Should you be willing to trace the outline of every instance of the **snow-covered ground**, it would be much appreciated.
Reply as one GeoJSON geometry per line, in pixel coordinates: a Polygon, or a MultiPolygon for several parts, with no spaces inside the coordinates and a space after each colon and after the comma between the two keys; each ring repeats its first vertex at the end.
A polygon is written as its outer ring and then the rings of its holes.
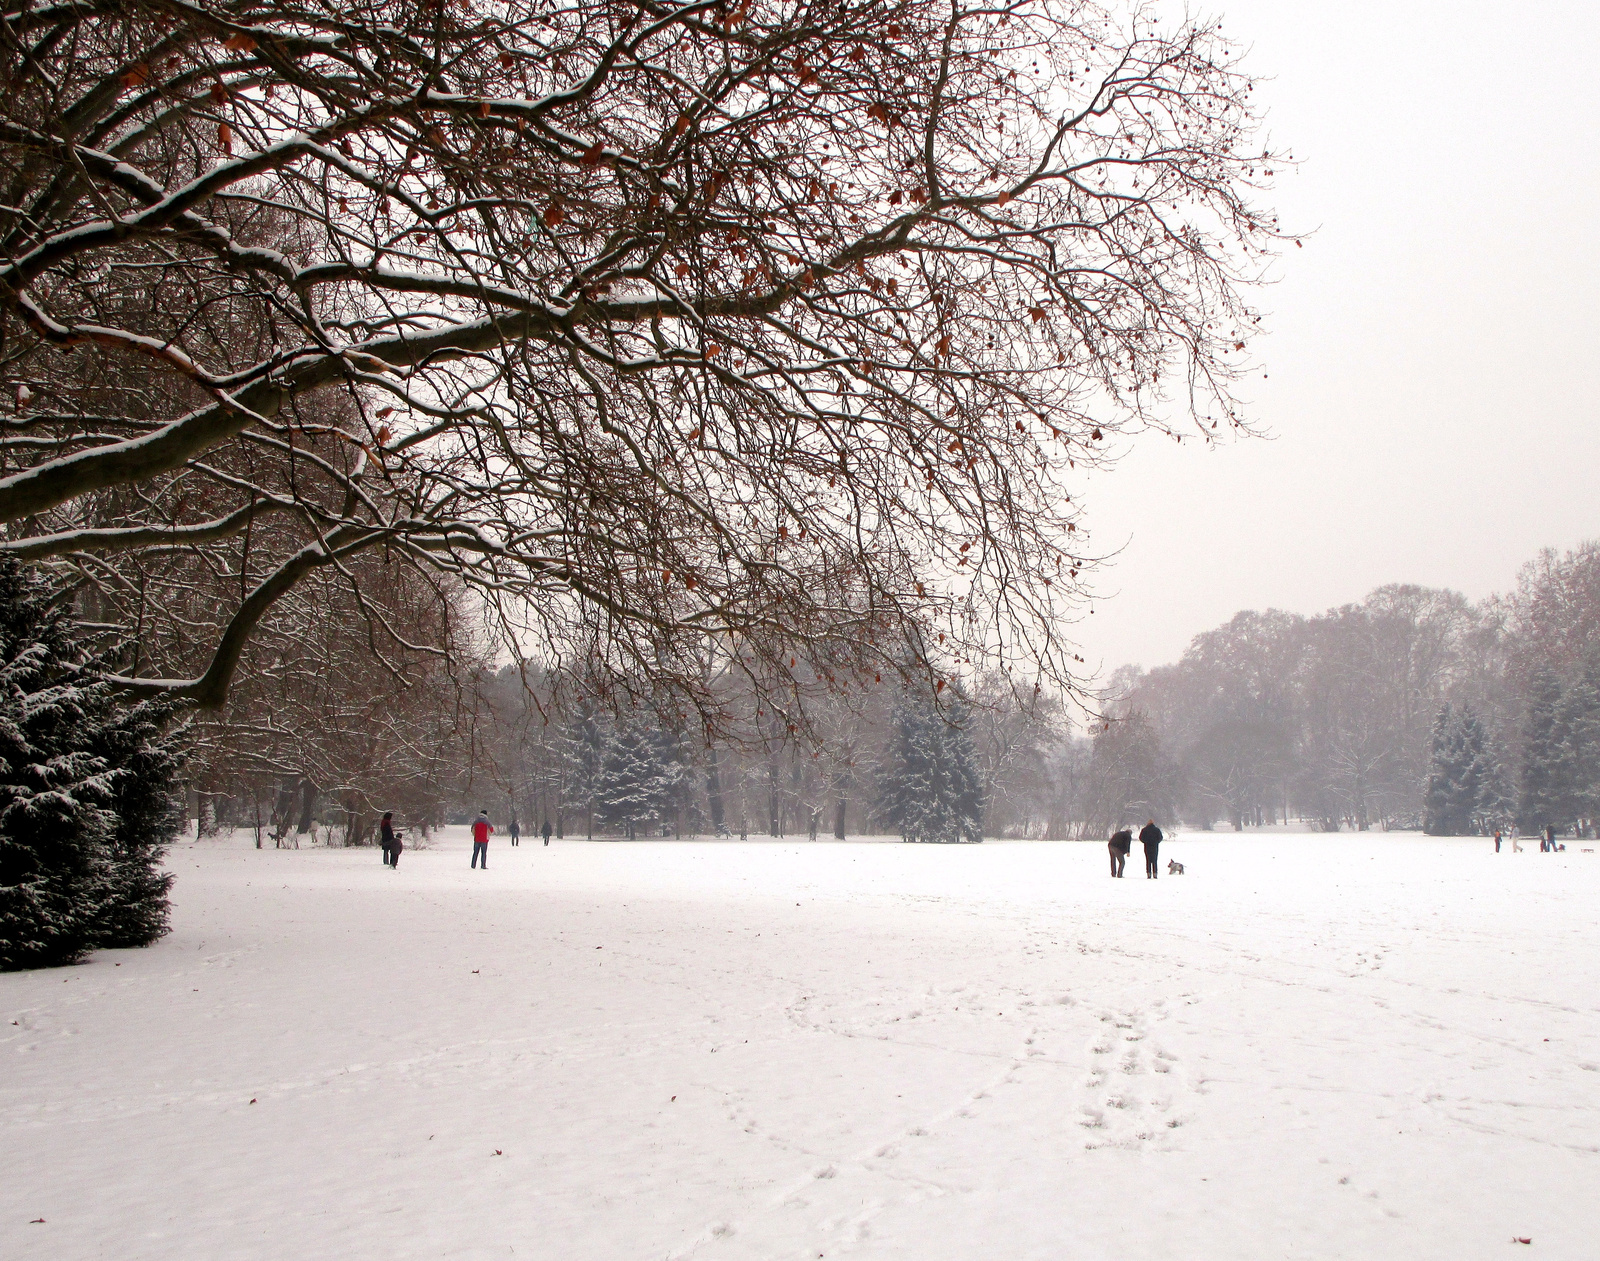
{"type": "Polygon", "coordinates": [[[1164,846],[1162,880],[1109,880],[1104,845],[612,844],[493,845],[489,872],[468,870],[466,841],[456,832],[389,872],[373,850],[254,851],[244,836],[178,846],[175,931],[152,950],[103,953],[79,968],[0,977],[0,1255],[9,1258],[547,1258],[551,1261],[904,1258],[927,1261],[1106,1258],[1596,1258],[1600,1244],[1600,854],[1492,854],[1490,843],[1397,836],[1182,836],[1164,846]],[[1165,877],[1168,855],[1189,865],[1184,878],[1165,877]]]}

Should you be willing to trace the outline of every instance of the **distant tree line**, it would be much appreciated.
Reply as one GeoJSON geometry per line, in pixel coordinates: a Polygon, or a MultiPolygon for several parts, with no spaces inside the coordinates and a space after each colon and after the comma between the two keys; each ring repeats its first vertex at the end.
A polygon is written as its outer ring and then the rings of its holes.
{"type": "Polygon", "coordinates": [[[589,697],[563,703],[562,688],[552,677],[526,664],[506,668],[484,684],[495,715],[475,793],[528,831],[549,822],[555,835],[595,837],[800,835],[897,833],[912,841],[981,841],[985,806],[975,710],[961,691],[907,678],[850,695],[818,689],[800,713],[774,713],[753,693],[727,678],[722,685],[731,720],[717,733],[637,697],[619,708],[589,697]]]}
{"type": "MultiPolygon", "coordinates": [[[[261,704],[248,722],[206,718],[193,782],[218,785],[216,817],[246,823],[258,812],[285,838],[313,800],[327,836],[354,842],[379,808],[399,808],[415,823],[485,804],[526,827],[580,836],[898,834],[936,839],[1000,836],[1073,839],[1153,817],[1203,829],[1305,821],[1318,830],[1420,828],[1439,834],[1486,834],[1497,828],[1592,833],[1600,816],[1600,543],[1562,555],[1547,551],[1525,569],[1514,592],[1475,603],[1452,591],[1393,585],[1317,616],[1248,611],[1196,637],[1178,662],[1152,670],[1120,669],[1077,722],[1062,697],[994,671],[943,687],[918,666],[851,680],[798,672],[763,682],[754,663],[711,670],[701,686],[720,711],[716,724],[635,676],[630,687],[529,661],[494,668],[480,655],[466,672],[410,661],[411,675],[398,681],[355,652],[344,675],[331,637],[309,690],[304,681],[281,695],[320,697],[316,705],[261,704]]],[[[457,659],[472,658],[465,617],[439,615],[460,637],[457,659]]]]}
{"type": "Polygon", "coordinates": [[[1224,626],[1197,636],[1179,662],[1148,671],[1127,668],[1115,676],[1104,700],[1112,725],[1094,738],[1094,755],[1106,765],[1094,778],[1126,781],[1110,794],[1117,801],[1145,800],[1198,827],[1259,825],[1298,817],[1322,829],[1421,828],[1435,834],[1482,834],[1514,827],[1592,835],[1600,816],[1600,544],[1588,543],[1566,554],[1546,551],[1524,569],[1514,592],[1475,603],[1454,591],[1387,585],[1361,601],[1310,618],[1276,611],[1239,613],[1224,626]]]}

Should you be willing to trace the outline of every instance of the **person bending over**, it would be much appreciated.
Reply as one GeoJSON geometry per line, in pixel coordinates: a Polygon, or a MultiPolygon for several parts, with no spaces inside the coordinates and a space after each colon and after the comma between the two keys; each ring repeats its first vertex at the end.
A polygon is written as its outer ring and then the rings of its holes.
{"type": "Polygon", "coordinates": [[[1132,834],[1130,829],[1122,828],[1113,834],[1108,843],[1110,856],[1111,874],[1114,878],[1123,878],[1126,860],[1132,846],[1132,834]]]}

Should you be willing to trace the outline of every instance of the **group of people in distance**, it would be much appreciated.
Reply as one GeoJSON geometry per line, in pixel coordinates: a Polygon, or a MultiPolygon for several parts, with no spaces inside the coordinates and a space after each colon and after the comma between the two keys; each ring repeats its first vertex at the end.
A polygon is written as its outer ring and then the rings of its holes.
{"type": "MultiPolygon", "coordinates": [[[[513,814],[508,827],[508,835],[511,845],[516,846],[520,844],[521,829],[515,814],[513,814]]],[[[552,828],[548,817],[543,823],[541,833],[544,844],[548,847],[552,834],[552,828]]],[[[480,819],[487,820],[486,812],[480,812],[480,819]]]]}
{"type": "MultiPolygon", "coordinates": [[[[1565,845],[1556,842],[1556,828],[1552,825],[1547,825],[1539,834],[1539,852],[1565,852],[1565,845]]],[[[1496,829],[1493,836],[1495,853],[1502,852],[1503,834],[1500,829],[1496,829]]],[[[1514,852],[1521,852],[1522,848],[1518,841],[1515,829],[1513,829],[1512,844],[1514,852]]]]}
{"type": "MultiPolygon", "coordinates": [[[[1133,839],[1131,828],[1123,827],[1113,833],[1108,843],[1110,858],[1111,874],[1113,878],[1122,878],[1127,857],[1131,850],[1133,839]]],[[[1146,864],[1146,876],[1150,879],[1158,878],[1157,868],[1159,847],[1164,834],[1151,818],[1139,834],[1139,839],[1143,846],[1146,864]]]]}
{"type": "MultiPolygon", "coordinates": [[[[393,812],[384,812],[378,834],[385,865],[396,869],[403,847],[403,833],[393,826],[393,812]]],[[[473,845],[470,867],[474,869],[487,869],[487,849],[489,836],[496,832],[485,810],[481,810],[471,826],[473,845]]],[[[519,843],[520,829],[514,814],[509,826],[509,835],[513,846],[519,843]]],[[[541,830],[544,844],[549,845],[552,832],[551,823],[546,819],[541,830]]]]}

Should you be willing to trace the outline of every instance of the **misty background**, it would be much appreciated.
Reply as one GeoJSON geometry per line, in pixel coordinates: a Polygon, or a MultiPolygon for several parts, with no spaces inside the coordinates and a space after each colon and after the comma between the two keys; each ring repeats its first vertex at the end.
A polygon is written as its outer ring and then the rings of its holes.
{"type": "Polygon", "coordinates": [[[1250,47],[1271,138],[1290,147],[1299,165],[1282,174],[1272,198],[1287,230],[1308,234],[1303,248],[1288,248],[1262,304],[1267,314],[1251,415],[1270,440],[1142,442],[1083,495],[1097,548],[1118,554],[1096,581],[1100,596],[1074,629],[1092,669],[1176,661],[1190,639],[1244,609],[1278,608],[1308,615],[1358,600],[1386,582],[1453,588],[1475,600],[1513,588],[1519,569],[1545,546],[1568,549],[1597,533],[1590,474],[1599,459],[1595,221],[1600,210],[1600,93],[1593,71],[1600,7],[1575,3],[1306,3],[1299,0],[1239,0],[1210,8],[1250,47]]]}

